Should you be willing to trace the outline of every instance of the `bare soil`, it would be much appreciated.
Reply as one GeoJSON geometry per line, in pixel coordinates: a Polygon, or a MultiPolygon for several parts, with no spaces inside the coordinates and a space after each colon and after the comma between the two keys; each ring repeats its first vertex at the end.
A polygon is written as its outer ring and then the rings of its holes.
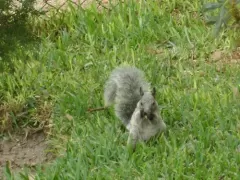
{"type": "Polygon", "coordinates": [[[4,168],[8,161],[9,167],[14,172],[22,170],[24,166],[32,168],[39,164],[45,163],[53,159],[53,155],[47,151],[49,147],[49,146],[46,140],[46,136],[43,131],[39,131],[37,132],[27,136],[23,135],[14,135],[11,139],[7,140],[0,139],[0,178],[3,173],[4,168]]]}

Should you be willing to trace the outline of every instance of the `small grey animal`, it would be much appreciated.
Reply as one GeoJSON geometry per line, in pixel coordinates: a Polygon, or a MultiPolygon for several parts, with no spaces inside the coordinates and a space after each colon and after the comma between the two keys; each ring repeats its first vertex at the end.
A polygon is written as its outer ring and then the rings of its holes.
{"type": "Polygon", "coordinates": [[[114,104],[115,112],[116,116],[120,119],[128,130],[129,130],[128,145],[131,145],[134,150],[138,141],[148,141],[151,137],[161,133],[166,130],[166,125],[160,116],[160,112],[156,98],[155,100],[156,91],[155,87],[151,92],[150,85],[146,80],[144,73],[140,70],[135,67],[124,66],[122,67],[118,67],[112,71],[109,78],[106,83],[104,92],[105,108],[113,104],[114,104]]]}

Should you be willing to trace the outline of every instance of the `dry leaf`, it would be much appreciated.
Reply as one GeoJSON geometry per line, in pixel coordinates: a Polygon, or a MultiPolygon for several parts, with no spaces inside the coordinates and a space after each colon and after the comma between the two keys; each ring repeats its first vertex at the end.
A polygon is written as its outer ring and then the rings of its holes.
{"type": "Polygon", "coordinates": [[[237,125],[237,130],[239,134],[240,132],[240,121],[237,125]]]}
{"type": "Polygon", "coordinates": [[[28,179],[30,180],[34,180],[35,178],[33,174],[29,174],[31,175],[28,175],[28,179]]]}
{"type": "Polygon", "coordinates": [[[233,93],[234,97],[239,97],[239,91],[237,87],[233,87],[233,93]]]}
{"type": "Polygon", "coordinates": [[[236,149],[236,151],[240,153],[240,144],[239,144],[236,149]]]}
{"type": "Polygon", "coordinates": [[[239,60],[240,60],[240,49],[235,51],[232,53],[232,59],[239,60]]]}
{"type": "Polygon", "coordinates": [[[67,114],[64,116],[70,121],[74,120],[73,119],[73,117],[71,115],[67,114]]]}
{"type": "Polygon", "coordinates": [[[104,4],[107,4],[108,2],[108,0],[102,0],[103,5],[104,4]]]}
{"type": "Polygon", "coordinates": [[[153,54],[160,54],[164,53],[164,50],[160,48],[148,48],[147,51],[148,53],[153,54]]]}
{"type": "Polygon", "coordinates": [[[214,61],[217,61],[221,59],[223,54],[220,50],[216,50],[218,51],[213,52],[210,58],[214,61]]]}

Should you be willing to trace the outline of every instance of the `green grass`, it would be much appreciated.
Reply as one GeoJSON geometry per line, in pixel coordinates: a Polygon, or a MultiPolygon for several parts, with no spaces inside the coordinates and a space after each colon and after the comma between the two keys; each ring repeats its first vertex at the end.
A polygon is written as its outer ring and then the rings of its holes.
{"type": "MultiPolygon", "coordinates": [[[[10,73],[6,70],[1,76],[0,93],[2,100],[5,104],[24,105],[36,101],[36,96],[40,97],[42,103],[53,104],[52,129],[52,140],[57,148],[61,155],[43,170],[39,167],[35,175],[37,179],[162,179],[239,179],[240,153],[236,151],[240,142],[239,99],[233,96],[232,87],[239,85],[240,69],[234,65],[222,64],[226,69],[222,72],[218,72],[218,63],[211,62],[210,54],[218,49],[230,54],[234,38],[239,37],[239,33],[230,30],[221,34],[218,39],[213,39],[210,28],[205,26],[200,13],[201,4],[197,1],[171,1],[165,0],[160,3],[156,2],[127,3],[118,5],[110,12],[104,11],[100,13],[93,7],[87,10],[73,9],[70,12],[56,15],[52,18],[34,19],[33,29],[42,39],[41,43],[34,47],[16,50],[11,56],[15,72],[10,73]],[[167,125],[168,133],[165,137],[156,138],[146,144],[139,144],[135,153],[131,155],[127,152],[126,145],[128,133],[121,130],[121,123],[115,116],[113,110],[90,113],[86,112],[87,108],[103,106],[103,86],[112,69],[121,64],[133,65],[143,70],[149,80],[157,89],[157,101],[163,108],[161,113],[167,125]],[[66,119],[66,114],[72,115],[73,120],[66,119]],[[153,53],[159,50],[163,53],[153,53]]],[[[15,119],[14,128],[34,125],[40,123],[41,119],[15,119]]],[[[22,172],[22,179],[27,179],[28,170],[22,172]]]]}

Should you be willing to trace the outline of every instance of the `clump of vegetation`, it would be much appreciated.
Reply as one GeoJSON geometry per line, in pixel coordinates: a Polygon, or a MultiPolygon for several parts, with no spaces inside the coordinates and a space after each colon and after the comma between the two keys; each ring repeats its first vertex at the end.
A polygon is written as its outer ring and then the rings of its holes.
{"type": "Polygon", "coordinates": [[[13,25],[18,24],[25,24],[26,22],[27,16],[28,18],[29,13],[35,13],[34,4],[35,0],[12,0],[1,0],[0,3],[0,27],[3,28],[8,28],[13,25]]]}
{"type": "Polygon", "coordinates": [[[1,33],[0,40],[0,72],[8,68],[11,68],[12,64],[12,61],[10,57],[9,59],[9,53],[13,52],[14,51],[18,48],[22,48],[22,45],[28,44],[28,43],[32,42],[35,38],[28,25],[28,21],[27,20],[30,14],[35,15],[39,14],[39,12],[34,9],[34,6],[35,0],[1,0],[0,3],[0,35],[1,33]]]}
{"type": "Polygon", "coordinates": [[[217,35],[223,26],[224,27],[232,27],[234,26],[239,29],[240,27],[240,9],[238,5],[240,2],[240,0],[218,0],[218,2],[212,2],[204,4],[203,9],[203,10],[205,13],[218,10],[217,13],[212,16],[210,15],[206,15],[206,20],[207,24],[215,24],[214,35],[217,35]]]}

